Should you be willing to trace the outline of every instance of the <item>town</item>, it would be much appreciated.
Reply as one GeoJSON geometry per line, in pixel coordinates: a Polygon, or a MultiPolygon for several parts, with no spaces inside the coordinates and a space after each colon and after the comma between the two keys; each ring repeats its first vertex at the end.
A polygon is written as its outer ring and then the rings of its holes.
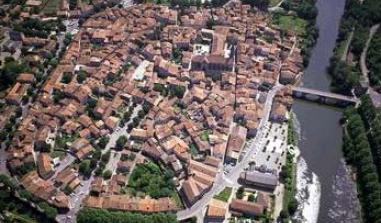
{"type": "MultiPolygon", "coordinates": [[[[161,212],[174,213],[179,221],[195,218],[199,222],[236,222],[247,219],[269,222],[279,218],[286,218],[295,208],[293,193],[294,172],[293,167],[297,153],[292,125],[292,87],[301,78],[304,67],[298,36],[292,32],[285,32],[271,23],[269,14],[237,1],[230,1],[220,7],[210,9],[193,6],[183,9],[149,3],[118,7],[107,7],[94,13],[86,13],[94,5],[83,5],[82,10],[68,11],[69,3],[64,1],[56,16],[70,16],[74,18],[85,12],[88,18],[84,20],[67,34],[51,37],[52,33],[59,32],[62,21],[53,20],[57,27],[42,31],[22,27],[18,30],[4,29],[2,44],[8,57],[2,55],[3,67],[26,55],[28,63],[36,66],[21,71],[2,101],[0,127],[11,131],[1,133],[6,145],[1,151],[1,172],[13,177],[20,184],[18,196],[36,203],[42,202],[48,206],[45,210],[58,210],[52,216],[57,222],[76,222],[77,216],[83,209],[95,210],[100,209],[148,214],[161,212]],[[42,60],[48,69],[37,67],[42,60]],[[41,34],[24,34],[24,29],[41,34]]],[[[24,19],[35,13],[41,1],[29,0],[30,12],[18,12],[24,19]]]]}

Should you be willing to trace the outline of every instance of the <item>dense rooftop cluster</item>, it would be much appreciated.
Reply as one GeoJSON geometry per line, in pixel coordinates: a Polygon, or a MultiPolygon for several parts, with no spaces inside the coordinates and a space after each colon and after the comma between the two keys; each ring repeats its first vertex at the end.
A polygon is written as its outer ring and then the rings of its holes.
{"type": "MultiPolygon", "coordinates": [[[[212,186],[220,165],[224,162],[236,162],[247,137],[255,136],[260,120],[264,117],[263,110],[268,90],[279,82],[289,85],[296,82],[302,71],[302,60],[295,36],[280,33],[278,28],[270,26],[266,15],[238,2],[233,2],[223,7],[211,10],[191,7],[182,14],[168,7],[149,4],[139,5],[127,9],[114,7],[90,17],[74,37],[58,65],[51,73],[36,99],[21,122],[8,150],[8,162],[10,169],[16,172],[26,166],[34,164],[37,158],[38,172],[30,172],[21,180],[25,187],[41,198],[59,207],[56,202],[63,202],[66,208],[70,208],[65,194],[59,192],[65,188],[74,189],[78,183],[75,169],[66,169],[59,173],[54,182],[49,180],[55,173],[48,153],[43,152],[48,147],[54,147],[58,138],[70,136],[73,140],[67,144],[68,150],[80,160],[92,156],[99,139],[112,133],[121,125],[123,113],[130,103],[143,107],[144,112],[142,120],[128,127],[129,141],[127,148],[133,147],[149,158],[167,165],[175,174],[174,179],[187,205],[192,204],[212,186]]],[[[93,183],[93,188],[99,186],[97,196],[88,196],[86,206],[149,212],[178,209],[169,198],[152,199],[148,198],[140,199],[121,194],[120,186],[124,186],[121,174],[113,176],[109,183],[97,178],[93,183]],[[107,193],[101,192],[104,185],[114,185],[120,189],[107,193]]],[[[290,89],[284,87],[275,97],[270,118],[276,121],[287,120],[286,113],[292,102],[290,89]]],[[[20,81],[29,81],[30,76],[20,74],[20,81]]],[[[130,166],[127,161],[119,161],[118,167],[130,166]]],[[[20,89],[9,94],[9,100],[17,95],[20,89]]]]}

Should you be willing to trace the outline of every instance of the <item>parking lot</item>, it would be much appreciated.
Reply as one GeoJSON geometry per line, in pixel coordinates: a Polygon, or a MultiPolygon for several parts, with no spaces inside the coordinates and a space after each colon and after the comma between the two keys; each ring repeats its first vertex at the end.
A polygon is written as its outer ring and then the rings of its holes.
{"type": "Polygon", "coordinates": [[[287,143],[287,132],[288,128],[287,124],[272,123],[267,125],[268,131],[266,134],[265,141],[260,149],[253,158],[256,167],[262,166],[265,167],[269,170],[276,170],[278,173],[281,169],[281,166],[285,164],[286,159],[287,143]]]}

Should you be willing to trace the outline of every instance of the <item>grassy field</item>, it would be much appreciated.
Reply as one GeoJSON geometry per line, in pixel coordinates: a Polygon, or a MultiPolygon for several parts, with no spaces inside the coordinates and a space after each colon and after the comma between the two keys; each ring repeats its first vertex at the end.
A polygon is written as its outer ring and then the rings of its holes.
{"type": "Polygon", "coordinates": [[[339,57],[340,58],[342,57],[347,43],[349,38],[349,34],[348,34],[345,39],[345,40],[338,42],[336,47],[335,50],[335,56],[339,57]]]}
{"type": "Polygon", "coordinates": [[[232,192],[232,188],[230,187],[225,187],[223,191],[222,191],[218,194],[214,196],[215,199],[220,200],[226,202],[227,202],[230,197],[230,196],[232,192]]]}
{"type": "Polygon", "coordinates": [[[295,32],[299,35],[303,35],[305,32],[307,24],[307,21],[306,21],[295,16],[289,15],[278,15],[280,14],[273,16],[273,23],[279,26],[281,29],[286,30],[291,30],[295,32]]]}

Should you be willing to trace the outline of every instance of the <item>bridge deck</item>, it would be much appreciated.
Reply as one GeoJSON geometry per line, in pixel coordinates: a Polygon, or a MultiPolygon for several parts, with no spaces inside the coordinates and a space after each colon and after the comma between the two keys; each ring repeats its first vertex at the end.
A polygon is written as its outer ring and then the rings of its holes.
{"type": "Polygon", "coordinates": [[[297,92],[308,94],[320,96],[328,98],[338,99],[339,100],[346,101],[350,102],[355,103],[359,102],[359,99],[352,97],[339,94],[328,92],[317,90],[307,88],[299,87],[293,87],[292,91],[297,92]]]}

